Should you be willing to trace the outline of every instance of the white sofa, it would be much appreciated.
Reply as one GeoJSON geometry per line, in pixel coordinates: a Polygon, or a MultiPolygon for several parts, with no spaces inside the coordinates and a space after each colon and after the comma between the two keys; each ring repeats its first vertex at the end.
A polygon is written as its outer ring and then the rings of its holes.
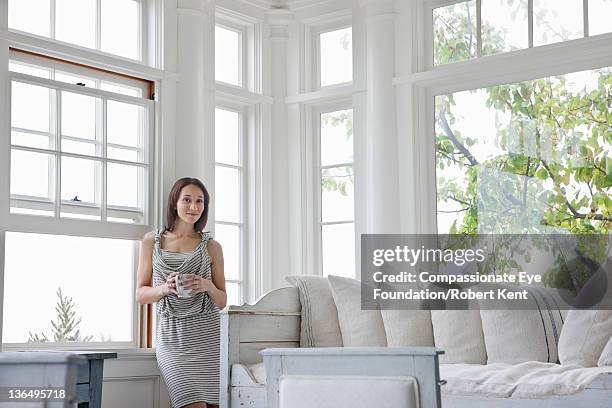
{"type": "MultiPolygon", "coordinates": [[[[534,345],[533,350],[515,350],[514,346],[522,341],[508,334],[509,343],[502,348],[490,341],[484,342],[482,327],[472,327],[481,311],[436,311],[432,316],[435,347],[447,350],[447,356],[440,356],[439,372],[426,372],[425,377],[419,377],[419,370],[409,371],[421,387],[421,378],[427,378],[423,384],[434,388],[420,390],[421,408],[437,407],[428,404],[427,397],[441,391],[442,408],[512,407],[517,408],[561,408],[570,407],[609,408],[612,404],[612,339],[606,345],[607,361],[603,366],[583,367],[577,364],[558,364],[557,341],[562,328],[558,324],[554,329],[554,339],[545,338],[548,361],[519,360],[504,363],[504,349],[517,355],[536,356],[543,353],[534,345]],[[430,379],[433,374],[434,384],[430,379]]],[[[304,315],[303,302],[310,308],[315,307],[330,308],[329,299],[322,295],[304,298],[303,288],[289,287],[275,290],[265,295],[253,305],[231,306],[222,311],[221,382],[221,408],[251,407],[255,408],[274,407],[267,395],[266,384],[268,380],[260,352],[265,349],[282,348],[273,355],[303,353],[323,359],[325,353],[333,353],[334,348],[317,348],[315,331],[330,331],[327,322],[339,318],[344,345],[354,346],[359,337],[352,337],[347,328],[342,326],[342,313],[347,313],[347,305],[337,304],[337,316],[330,312],[320,319],[325,324],[313,330],[311,316],[304,315]],[[297,350],[301,346],[308,349],[297,350]]],[[[535,322],[506,320],[504,315],[521,312],[495,311],[483,314],[482,324],[501,323],[501,330],[508,330],[503,324],[514,324],[517,329],[510,331],[523,337],[531,335],[521,332],[521,326],[527,327],[535,322]]],[[[398,343],[407,340],[390,330],[389,316],[401,323],[400,316],[420,316],[414,311],[397,311],[380,320],[387,324],[385,342],[394,349],[398,343]]],[[[417,329],[408,334],[408,341],[417,342],[430,335],[427,330],[417,329]]],[[[365,343],[360,352],[374,355],[379,348],[365,343]]],[[[323,333],[331,343],[324,346],[337,346],[338,339],[323,333]]],[[[360,337],[374,341],[381,341],[380,334],[360,337]]],[[[353,306],[352,318],[359,320],[361,311],[353,306]]],[[[380,371],[377,375],[401,375],[401,373],[380,371]]],[[[380,311],[366,311],[366,320],[375,315],[380,311]]],[[[564,312],[555,318],[562,321],[567,317],[564,312]]],[[[602,327],[610,327],[610,318],[602,327]]],[[[431,404],[439,404],[434,397],[431,404]]],[[[547,328],[542,318],[545,333],[547,328]]],[[[413,322],[404,327],[413,327],[413,322]]],[[[363,318],[359,329],[363,329],[363,318]]]]}

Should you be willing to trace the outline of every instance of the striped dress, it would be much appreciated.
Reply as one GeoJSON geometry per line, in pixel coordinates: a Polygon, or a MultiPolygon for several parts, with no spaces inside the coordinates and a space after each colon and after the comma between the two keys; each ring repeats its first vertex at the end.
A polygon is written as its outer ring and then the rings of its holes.
{"type": "MultiPolygon", "coordinates": [[[[189,298],[179,298],[171,292],[157,303],[158,320],[157,324],[156,355],[160,370],[167,385],[172,405],[176,408],[195,402],[205,402],[209,404],[218,404],[219,397],[220,354],[220,319],[219,310],[207,293],[199,293],[189,298]]],[[[173,272],[197,274],[207,279],[212,279],[211,262],[207,249],[207,241],[212,238],[210,233],[202,232],[202,239],[197,248],[191,253],[179,253],[161,249],[160,242],[163,230],[156,231],[153,255],[153,286],[162,285],[169,274],[173,272]]]]}

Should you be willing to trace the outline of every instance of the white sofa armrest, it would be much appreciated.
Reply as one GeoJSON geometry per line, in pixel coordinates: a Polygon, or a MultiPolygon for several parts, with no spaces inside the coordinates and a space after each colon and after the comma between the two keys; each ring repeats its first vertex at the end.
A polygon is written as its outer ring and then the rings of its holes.
{"type": "Polygon", "coordinates": [[[266,367],[268,408],[280,408],[279,391],[280,378],[284,375],[335,376],[395,376],[414,377],[418,383],[420,408],[441,408],[441,402],[439,368],[438,357],[444,351],[431,347],[390,348],[382,347],[343,347],[341,348],[332,348],[266,349],[261,352],[266,367]]]}
{"type": "Polygon", "coordinates": [[[301,307],[297,288],[291,287],[286,287],[274,290],[264,295],[254,305],[246,304],[239,306],[229,306],[220,312],[221,316],[221,343],[220,348],[221,356],[220,366],[221,370],[220,381],[220,408],[228,408],[236,404],[231,404],[231,367],[236,364],[254,364],[262,361],[259,352],[265,348],[278,347],[299,347],[300,329],[300,317],[301,307]]]}

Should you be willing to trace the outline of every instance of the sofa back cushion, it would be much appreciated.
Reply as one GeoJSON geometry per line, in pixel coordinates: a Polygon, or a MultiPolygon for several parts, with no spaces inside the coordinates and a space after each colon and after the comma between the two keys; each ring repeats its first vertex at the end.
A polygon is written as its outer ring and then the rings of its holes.
{"type": "Polygon", "coordinates": [[[292,285],[298,288],[301,306],[300,347],[340,347],[343,345],[341,332],[338,320],[338,314],[327,277],[308,275],[295,275],[286,277],[286,280],[292,285]]]}
{"type": "Polygon", "coordinates": [[[388,347],[430,347],[434,346],[434,341],[431,314],[430,310],[381,310],[382,317],[386,334],[388,347]]]}
{"type": "Polygon", "coordinates": [[[361,285],[359,281],[353,279],[329,275],[329,282],[338,313],[338,318],[344,347],[373,346],[383,347],[387,345],[385,330],[380,310],[361,310],[361,285]]]}
{"type": "Polygon", "coordinates": [[[479,310],[432,310],[431,313],[435,344],[435,346],[444,350],[446,354],[440,355],[440,364],[454,364],[458,363],[473,364],[485,364],[487,359],[482,327],[482,323],[479,310]]]}
{"type": "Polygon", "coordinates": [[[558,359],[557,345],[562,326],[561,314],[557,311],[549,310],[480,310],[483,327],[483,331],[487,355],[487,363],[501,363],[516,364],[529,361],[556,363],[558,359]]]}
{"type": "Polygon", "coordinates": [[[562,365],[579,365],[585,367],[596,367],[602,353],[612,334],[612,310],[570,310],[565,321],[561,335],[559,345],[559,357],[562,365]]]}
{"type": "MultiPolygon", "coordinates": [[[[485,285],[495,291],[499,289],[506,289],[510,292],[525,289],[529,297],[527,303],[530,310],[490,310],[480,309],[488,363],[503,363],[514,364],[531,361],[558,363],[558,345],[563,325],[563,315],[558,305],[562,304],[559,298],[558,290],[532,286],[520,286],[509,284],[485,285]]],[[[507,306],[512,307],[512,302],[507,306]]]]}

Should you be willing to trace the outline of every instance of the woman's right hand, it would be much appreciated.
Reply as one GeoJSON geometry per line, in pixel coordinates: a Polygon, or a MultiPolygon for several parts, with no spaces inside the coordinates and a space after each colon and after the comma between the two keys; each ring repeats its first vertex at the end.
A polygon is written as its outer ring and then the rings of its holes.
{"type": "Polygon", "coordinates": [[[173,273],[169,274],[167,278],[165,283],[163,284],[162,291],[163,296],[166,296],[171,293],[178,295],[178,293],[176,287],[176,276],[180,273],[176,272],[171,272],[173,273]]]}

